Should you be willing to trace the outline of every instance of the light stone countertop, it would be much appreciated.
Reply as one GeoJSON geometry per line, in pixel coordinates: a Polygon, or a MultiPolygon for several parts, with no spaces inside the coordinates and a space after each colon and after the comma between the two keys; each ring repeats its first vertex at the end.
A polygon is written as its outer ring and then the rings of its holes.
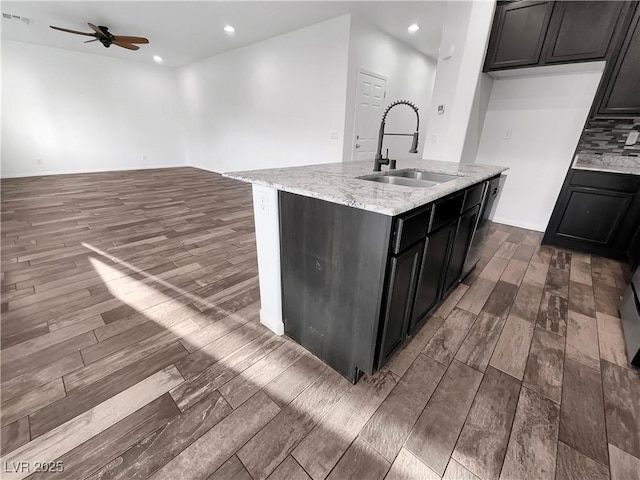
{"type": "Polygon", "coordinates": [[[475,164],[471,165],[431,160],[397,160],[397,170],[416,169],[437,173],[455,174],[461,178],[428,188],[410,187],[380,183],[359,179],[358,177],[390,173],[387,166],[383,166],[383,172],[373,172],[373,161],[358,161],[283,168],[245,171],[223,173],[226,177],[254,184],[272,187],[279,190],[392,216],[398,215],[416,208],[499,174],[508,168],[499,166],[475,164]]]}
{"type": "Polygon", "coordinates": [[[575,156],[572,168],[575,169],[596,171],[626,174],[640,175],[640,157],[633,156],[586,154],[579,154],[575,156]]]}

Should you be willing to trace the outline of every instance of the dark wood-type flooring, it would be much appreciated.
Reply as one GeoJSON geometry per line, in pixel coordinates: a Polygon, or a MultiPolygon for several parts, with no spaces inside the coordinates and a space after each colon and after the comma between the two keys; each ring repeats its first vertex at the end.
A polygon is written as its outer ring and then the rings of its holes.
{"type": "Polygon", "coordinates": [[[631,480],[640,478],[640,374],[627,365],[617,304],[629,276],[625,266],[606,259],[540,246],[541,233],[494,224],[481,263],[385,368],[353,385],[286,338],[275,336],[258,322],[259,296],[250,186],[191,168],[57,176],[2,181],[1,426],[3,478],[84,479],[384,479],[595,479],[631,480]],[[60,461],[64,472],[33,472],[36,462],[60,461]],[[26,462],[30,472],[11,473],[18,462],[26,462]]]}

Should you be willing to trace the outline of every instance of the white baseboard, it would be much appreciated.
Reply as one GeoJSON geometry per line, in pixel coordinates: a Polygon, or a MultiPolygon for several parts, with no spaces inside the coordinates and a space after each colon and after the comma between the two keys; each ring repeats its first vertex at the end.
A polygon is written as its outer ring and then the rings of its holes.
{"type": "Polygon", "coordinates": [[[117,172],[124,171],[147,170],[156,169],[173,168],[190,167],[186,164],[178,164],[174,165],[145,166],[135,167],[127,167],[107,169],[89,169],[67,170],[60,171],[40,172],[16,174],[2,174],[0,178],[5,179],[18,178],[37,177],[42,176],[63,175],[74,174],[97,173],[117,172]]]}
{"type": "Polygon", "coordinates": [[[544,232],[546,229],[546,225],[533,224],[516,220],[508,219],[500,217],[494,217],[491,221],[498,223],[516,227],[540,232],[544,232]]]}
{"type": "Polygon", "coordinates": [[[284,323],[271,313],[261,308],[260,313],[260,323],[267,327],[277,335],[284,335],[284,323]]]}

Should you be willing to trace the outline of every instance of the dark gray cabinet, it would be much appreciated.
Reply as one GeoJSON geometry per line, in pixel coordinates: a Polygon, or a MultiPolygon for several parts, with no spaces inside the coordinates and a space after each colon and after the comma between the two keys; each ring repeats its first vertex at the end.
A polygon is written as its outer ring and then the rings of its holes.
{"type": "Polygon", "coordinates": [[[457,222],[457,218],[435,232],[427,236],[416,293],[410,328],[411,332],[419,322],[437,305],[441,298],[443,277],[448,267],[449,257],[449,252],[455,236],[457,222]]]}
{"type": "Polygon", "coordinates": [[[626,1],[546,1],[517,0],[515,1],[499,1],[497,5],[484,67],[484,72],[503,69],[610,59],[615,57],[636,2],[626,1]]]}
{"type": "Polygon", "coordinates": [[[605,73],[604,89],[600,95],[599,104],[596,112],[596,116],[640,116],[640,8],[637,8],[616,61],[611,71],[605,73]]]}
{"type": "Polygon", "coordinates": [[[628,5],[621,1],[562,1],[555,4],[545,42],[543,57],[543,63],[555,63],[605,59],[613,43],[614,34],[618,24],[622,19],[628,5]]]}
{"type": "Polygon", "coordinates": [[[491,34],[485,66],[485,71],[499,69],[538,65],[545,37],[553,6],[553,1],[536,1],[524,0],[511,2],[498,2],[491,34]]]}
{"type": "Polygon", "coordinates": [[[421,261],[424,241],[420,241],[404,252],[391,258],[390,272],[385,311],[385,318],[379,364],[384,364],[386,360],[405,339],[407,334],[421,261]]]}
{"type": "Polygon", "coordinates": [[[356,382],[362,373],[371,374],[380,368],[426,315],[444,299],[449,288],[459,280],[476,222],[478,207],[485,189],[482,183],[396,217],[393,217],[286,192],[279,192],[281,267],[283,316],[286,334],[351,381],[356,382]]]}
{"type": "Polygon", "coordinates": [[[623,260],[628,260],[628,251],[635,232],[640,222],[640,176],[578,170],[570,170],[560,195],[557,201],[542,243],[623,260]]]}

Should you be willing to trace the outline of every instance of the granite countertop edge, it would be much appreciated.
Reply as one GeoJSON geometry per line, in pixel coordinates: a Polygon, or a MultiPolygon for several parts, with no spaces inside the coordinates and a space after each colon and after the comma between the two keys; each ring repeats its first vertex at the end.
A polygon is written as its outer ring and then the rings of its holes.
{"type": "Polygon", "coordinates": [[[437,173],[459,174],[460,178],[428,188],[419,188],[377,183],[365,180],[358,177],[388,174],[394,171],[372,172],[372,161],[363,161],[323,164],[297,167],[231,172],[222,173],[226,177],[287,192],[390,216],[396,216],[427,204],[472,185],[493,177],[509,168],[500,166],[475,164],[470,165],[430,160],[399,160],[397,171],[409,169],[417,169],[437,173]]]}
{"type": "Polygon", "coordinates": [[[573,163],[571,168],[575,170],[583,170],[623,174],[640,175],[640,158],[635,156],[630,156],[607,154],[597,154],[581,153],[575,155],[573,163]]]}

